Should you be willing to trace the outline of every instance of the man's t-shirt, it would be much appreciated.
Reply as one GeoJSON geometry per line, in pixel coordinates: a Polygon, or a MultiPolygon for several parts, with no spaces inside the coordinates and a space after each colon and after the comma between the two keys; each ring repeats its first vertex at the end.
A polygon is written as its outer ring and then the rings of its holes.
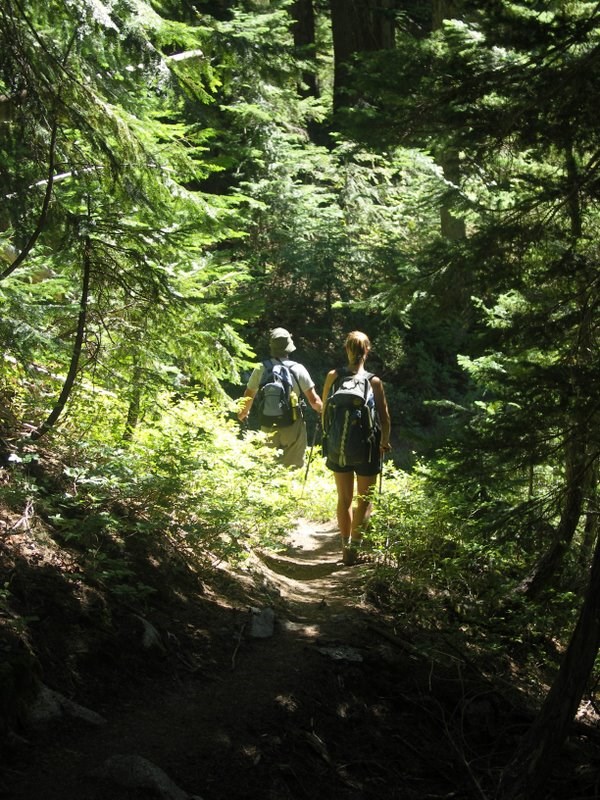
{"type": "MultiPolygon", "coordinates": [[[[278,362],[286,364],[290,370],[296,388],[299,396],[314,387],[314,382],[311,378],[307,370],[302,364],[286,359],[277,359],[274,358],[270,359],[274,364],[278,362]]],[[[253,371],[247,383],[247,388],[255,393],[259,390],[263,374],[265,370],[264,366],[261,362],[253,371]]]]}

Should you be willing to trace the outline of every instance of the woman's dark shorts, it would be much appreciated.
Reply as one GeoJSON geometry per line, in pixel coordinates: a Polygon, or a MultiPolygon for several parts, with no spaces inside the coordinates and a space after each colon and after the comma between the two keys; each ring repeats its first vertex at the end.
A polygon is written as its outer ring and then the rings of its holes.
{"type": "Polygon", "coordinates": [[[326,467],[335,473],[343,473],[354,472],[356,475],[364,477],[377,475],[381,472],[382,466],[381,456],[374,461],[359,465],[349,466],[341,466],[327,459],[326,462],[326,467]]]}

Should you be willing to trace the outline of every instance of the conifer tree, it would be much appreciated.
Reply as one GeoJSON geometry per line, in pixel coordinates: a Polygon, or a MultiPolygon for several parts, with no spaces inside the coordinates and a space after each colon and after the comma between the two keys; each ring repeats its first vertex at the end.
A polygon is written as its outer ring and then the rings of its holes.
{"type": "Polygon", "coordinates": [[[219,378],[234,378],[242,341],[216,310],[226,290],[242,277],[210,257],[210,248],[235,233],[227,199],[198,191],[213,168],[204,154],[211,131],[207,113],[218,78],[208,56],[212,31],[210,17],[193,25],[159,16],[149,3],[74,3],[9,0],[0,11],[0,91],[2,102],[0,175],[4,192],[0,206],[1,293],[4,307],[2,333],[3,344],[26,372],[34,361],[44,362],[45,372],[39,374],[39,390],[59,398],[42,425],[36,396],[29,396],[15,368],[3,377],[21,396],[21,408],[40,434],[54,425],[86,371],[93,370],[95,382],[106,389],[127,388],[141,373],[149,401],[154,390],[173,381],[173,372],[189,369],[206,392],[219,392],[219,378]],[[175,324],[198,331],[191,351],[182,358],[175,324]],[[69,377],[62,388],[49,375],[62,372],[70,362],[69,377]]]}

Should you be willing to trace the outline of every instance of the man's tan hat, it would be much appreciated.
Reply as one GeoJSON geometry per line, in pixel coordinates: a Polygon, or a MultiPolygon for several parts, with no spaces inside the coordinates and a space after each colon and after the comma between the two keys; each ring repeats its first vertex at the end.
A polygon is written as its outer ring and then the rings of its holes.
{"type": "Polygon", "coordinates": [[[274,352],[283,353],[290,353],[296,350],[296,348],[294,344],[290,333],[285,329],[281,327],[277,327],[270,331],[270,342],[271,348],[274,352]]]}

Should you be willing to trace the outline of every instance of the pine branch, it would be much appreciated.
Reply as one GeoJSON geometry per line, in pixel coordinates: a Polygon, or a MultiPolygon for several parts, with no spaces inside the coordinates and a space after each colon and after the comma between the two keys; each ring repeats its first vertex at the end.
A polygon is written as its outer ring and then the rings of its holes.
{"type": "Polygon", "coordinates": [[[55,159],[56,143],[57,139],[58,123],[56,118],[52,126],[49,157],[48,176],[44,199],[36,227],[24,247],[16,258],[0,275],[0,281],[11,275],[25,260],[36,243],[44,228],[52,194],[54,181],[55,159]]]}

